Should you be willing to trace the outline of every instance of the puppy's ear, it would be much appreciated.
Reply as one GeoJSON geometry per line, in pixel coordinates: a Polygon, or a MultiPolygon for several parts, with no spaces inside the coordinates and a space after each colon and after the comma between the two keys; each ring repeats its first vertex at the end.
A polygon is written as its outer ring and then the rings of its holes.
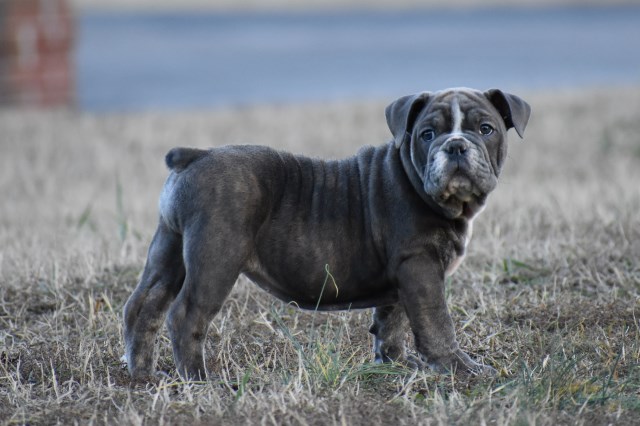
{"type": "Polygon", "coordinates": [[[522,138],[531,113],[531,108],[529,104],[517,96],[507,93],[505,93],[498,89],[492,89],[485,92],[485,95],[500,113],[506,125],[507,129],[514,128],[519,136],[522,138]]]}
{"type": "Polygon", "coordinates": [[[398,99],[386,107],[385,114],[388,126],[395,140],[395,147],[399,148],[406,139],[410,138],[414,122],[418,114],[426,104],[430,94],[426,92],[420,94],[405,96],[398,99]]]}

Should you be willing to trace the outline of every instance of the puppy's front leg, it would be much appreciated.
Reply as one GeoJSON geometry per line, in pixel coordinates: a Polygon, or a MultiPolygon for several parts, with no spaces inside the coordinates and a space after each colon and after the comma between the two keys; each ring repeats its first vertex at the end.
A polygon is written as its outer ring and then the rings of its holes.
{"type": "Polygon", "coordinates": [[[414,257],[404,261],[400,266],[398,272],[400,300],[406,311],[415,338],[416,348],[421,355],[426,358],[428,365],[437,372],[445,372],[449,371],[474,374],[495,374],[495,370],[491,367],[475,362],[464,352],[460,349],[456,338],[453,323],[446,305],[444,286],[444,280],[445,272],[440,262],[425,255],[414,257]]]}

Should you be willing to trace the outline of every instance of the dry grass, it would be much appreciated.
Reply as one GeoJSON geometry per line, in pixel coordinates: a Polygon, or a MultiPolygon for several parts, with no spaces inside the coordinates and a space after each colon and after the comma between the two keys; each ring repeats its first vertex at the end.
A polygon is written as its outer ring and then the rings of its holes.
{"type": "Polygon", "coordinates": [[[467,380],[370,364],[369,312],[326,314],[298,311],[269,297],[242,279],[214,323],[207,344],[209,369],[217,376],[207,384],[182,384],[175,375],[166,334],[159,339],[159,365],[170,377],[155,385],[133,387],[119,359],[123,352],[120,319],[122,305],[135,285],[156,220],[156,199],[166,173],[161,157],[173,145],[203,146],[252,142],[319,156],[337,157],[354,153],[359,145],[384,143],[389,137],[382,114],[383,103],[267,107],[209,112],[99,116],[67,112],[0,112],[0,424],[177,424],[608,424],[635,424],[640,413],[640,121],[640,88],[524,95],[535,109],[524,144],[512,135],[510,157],[501,184],[478,222],[469,257],[449,283],[449,300],[463,348],[502,370],[496,380],[467,380]]]}

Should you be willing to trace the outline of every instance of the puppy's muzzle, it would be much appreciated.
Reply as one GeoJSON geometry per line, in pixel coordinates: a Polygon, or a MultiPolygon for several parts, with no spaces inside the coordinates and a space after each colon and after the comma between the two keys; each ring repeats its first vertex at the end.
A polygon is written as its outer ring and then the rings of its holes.
{"type": "Polygon", "coordinates": [[[471,199],[473,195],[478,195],[478,190],[475,186],[473,177],[474,173],[474,168],[473,163],[477,160],[471,151],[473,147],[470,142],[463,137],[452,134],[438,150],[443,154],[443,160],[446,165],[442,172],[443,183],[445,184],[443,191],[440,195],[440,199],[445,200],[449,199],[452,195],[461,201],[467,202],[471,199]]]}

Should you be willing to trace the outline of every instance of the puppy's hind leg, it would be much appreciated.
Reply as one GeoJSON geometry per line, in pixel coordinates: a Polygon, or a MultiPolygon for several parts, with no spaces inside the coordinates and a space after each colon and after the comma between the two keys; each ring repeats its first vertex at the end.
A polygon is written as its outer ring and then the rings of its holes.
{"type": "Polygon", "coordinates": [[[174,360],[179,374],[186,380],[204,380],[206,376],[204,360],[204,344],[210,322],[219,311],[239,275],[242,261],[246,258],[246,252],[238,247],[237,240],[243,240],[224,229],[207,230],[206,227],[194,226],[194,232],[185,232],[184,239],[185,243],[184,254],[186,270],[185,284],[170,309],[167,324],[173,347],[174,360]]]}
{"type": "Polygon", "coordinates": [[[401,304],[393,305],[375,308],[373,316],[373,323],[369,330],[374,336],[374,354],[376,363],[393,362],[404,362],[406,357],[405,341],[409,325],[408,319],[401,304]]]}
{"type": "Polygon", "coordinates": [[[161,220],[160,224],[149,248],[147,261],[141,278],[136,288],[126,303],[124,309],[124,330],[125,356],[130,374],[135,379],[142,379],[154,375],[154,355],[155,337],[164,320],[165,314],[170,304],[175,298],[183,284],[185,275],[185,269],[182,256],[182,236],[170,230],[161,220]]]}

